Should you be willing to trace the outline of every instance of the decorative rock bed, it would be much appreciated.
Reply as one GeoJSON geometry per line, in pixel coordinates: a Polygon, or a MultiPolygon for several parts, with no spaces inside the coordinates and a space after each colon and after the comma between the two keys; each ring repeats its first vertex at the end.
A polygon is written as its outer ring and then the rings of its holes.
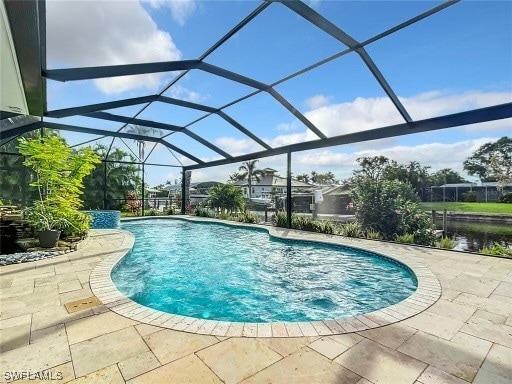
{"type": "Polygon", "coordinates": [[[0,255],[0,266],[36,261],[50,258],[76,251],[81,247],[87,238],[76,241],[72,241],[68,242],[60,240],[55,248],[47,249],[36,247],[33,246],[39,242],[35,239],[22,239],[18,241],[19,245],[26,249],[24,252],[19,252],[10,254],[0,255]]]}

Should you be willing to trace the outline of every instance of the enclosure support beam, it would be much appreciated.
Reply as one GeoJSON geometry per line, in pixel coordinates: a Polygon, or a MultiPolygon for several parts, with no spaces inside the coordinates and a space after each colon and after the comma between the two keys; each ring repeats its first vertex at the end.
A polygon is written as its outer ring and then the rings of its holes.
{"type": "Polygon", "coordinates": [[[142,198],[142,216],[146,215],[145,214],[145,179],[144,175],[145,171],[144,167],[144,163],[142,163],[142,192],[141,190],[142,198]]]}
{"type": "Polygon", "coordinates": [[[291,151],[287,151],[287,187],[286,189],[287,193],[286,204],[287,224],[287,228],[291,228],[292,220],[292,181],[291,174],[292,176],[291,169],[291,151]]]}
{"type": "Polygon", "coordinates": [[[186,181],[186,172],[184,167],[182,167],[182,172],[181,191],[181,214],[184,215],[185,215],[186,211],[185,203],[186,181]]]}
{"type": "Polygon", "coordinates": [[[103,188],[103,208],[105,211],[108,207],[107,206],[107,162],[105,161],[103,161],[104,165],[104,169],[103,188]]]}

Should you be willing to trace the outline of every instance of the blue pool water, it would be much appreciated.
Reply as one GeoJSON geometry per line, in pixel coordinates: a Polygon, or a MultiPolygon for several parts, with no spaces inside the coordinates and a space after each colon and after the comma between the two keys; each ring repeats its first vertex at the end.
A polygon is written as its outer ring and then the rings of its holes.
{"type": "Polygon", "coordinates": [[[285,241],[271,238],[266,231],[208,223],[194,223],[186,221],[158,219],[123,223],[122,228],[135,234],[135,248],[113,269],[112,278],[119,290],[139,303],[165,312],[214,320],[256,322],[285,321],[303,321],[338,318],[374,311],[405,299],[415,291],[417,284],[414,274],[400,264],[372,253],[352,248],[307,242],[285,241]]]}

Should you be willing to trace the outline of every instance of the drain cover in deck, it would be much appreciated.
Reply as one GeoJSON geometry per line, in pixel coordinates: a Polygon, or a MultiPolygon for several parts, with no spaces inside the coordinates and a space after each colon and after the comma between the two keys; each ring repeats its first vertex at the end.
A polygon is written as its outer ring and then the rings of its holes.
{"type": "Polygon", "coordinates": [[[91,297],[90,297],[71,302],[65,304],[65,307],[68,312],[68,313],[72,313],[91,308],[98,306],[102,304],[98,299],[97,297],[93,296],[91,297]]]}

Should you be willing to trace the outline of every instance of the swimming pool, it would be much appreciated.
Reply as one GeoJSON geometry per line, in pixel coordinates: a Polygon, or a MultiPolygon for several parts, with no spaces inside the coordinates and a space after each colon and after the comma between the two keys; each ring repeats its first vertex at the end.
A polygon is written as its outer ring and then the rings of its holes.
{"type": "Polygon", "coordinates": [[[404,300],[416,290],[417,282],[413,273],[402,264],[374,253],[349,247],[271,238],[266,230],[228,226],[220,224],[159,219],[123,223],[122,228],[135,234],[135,247],[113,269],[111,276],[116,287],[124,294],[142,305],[169,313],[198,318],[236,322],[306,321],[341,318],[374,311],[404,300]]]}

